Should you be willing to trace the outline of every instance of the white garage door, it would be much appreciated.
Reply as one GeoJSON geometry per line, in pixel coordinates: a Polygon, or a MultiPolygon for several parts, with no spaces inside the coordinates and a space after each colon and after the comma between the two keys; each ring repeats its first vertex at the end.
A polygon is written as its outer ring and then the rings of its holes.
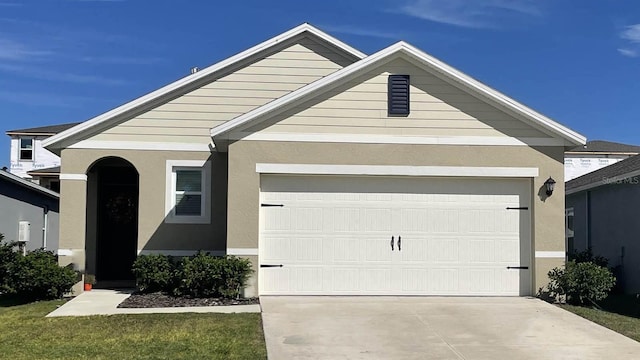
{"type": "Polygon", "coordinates": [[[531,291],[530,267],[530,181],[521,179],[460,179],[438,178],[294,176],[261,175],[261,209],[259,251],[260,273],[260,295],[309,295],[529,295],[531,291]]]}

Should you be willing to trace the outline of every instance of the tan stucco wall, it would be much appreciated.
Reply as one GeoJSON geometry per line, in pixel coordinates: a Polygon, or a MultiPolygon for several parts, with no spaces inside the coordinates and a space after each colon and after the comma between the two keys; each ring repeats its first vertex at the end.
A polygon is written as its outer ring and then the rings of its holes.
{"type": "MultiPolygon", "coordinates": [[[[282,142],[240,141],[230,145],[229,154],[228,231],[227,240],[229,248],[257,248],[259,232],[259,206],[260,176],[256,171],[256,163],[376,165],[441,166],[537,167],[540,175],[534,179],[531,199],[533,255],[537,251],[564,251],[564,216],[563,161],[563,147],[488,146],[411,145],[395,144],[304,143],[282,142]],[[554,194],[543,202],[538,195],[545,181],[551,175],[558,183],[554,194]]],[[[551,265],[555,266],[562,263],[561,259],[539,260],[534,263],[532,294],[547,283],[546,274],[551,265]]]]}
{"type": "MultiPolygon", "coordinates": [[[[227,163],[226,154],[199,152],[191,152],[110,150],[64,149],[62,153],[62,174],[85,174],[96,161],[108,156],[115,156],[129,161],[139,173],[139,203],[138,250],[203,250],[224,251],[226,247],[226,169],[227,163]],[[212,179],[211,224],[165,224],[166,160],[206,160],[212,161],[212,179]]],[[[61,180],[60,249],[72,249],[72,261],[80,270],[84,270],[85,262],[85,238],[92,242],[92,229],[87,229],[87,182],[80,180],[61,180]]],[[[89,215],[89,226],[94,226],[89,215]]],[[[91,248],[87,254],[91,257],[91,248]]]]}

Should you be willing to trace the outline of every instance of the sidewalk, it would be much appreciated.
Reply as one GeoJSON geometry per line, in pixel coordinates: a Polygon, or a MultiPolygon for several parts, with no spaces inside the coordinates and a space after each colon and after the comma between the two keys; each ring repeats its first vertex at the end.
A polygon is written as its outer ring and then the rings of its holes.
{"type": "Polygon", "coordinates": [[[130,296],[133,290],[128,289],[122,290],[103,290],[102,289],[85,292],[74,298],[63,305],[46,316],[47,317],[78,316],[103,315],[128,314],[169,313],[261,313],[260,305],[207,306],[205,307],[181,307],[159,308],[116,308],[120,303],[130,296]]]}

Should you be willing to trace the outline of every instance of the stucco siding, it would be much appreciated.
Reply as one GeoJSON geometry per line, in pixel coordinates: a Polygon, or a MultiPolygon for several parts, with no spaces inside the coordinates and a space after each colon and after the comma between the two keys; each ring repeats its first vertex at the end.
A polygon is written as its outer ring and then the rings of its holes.
{"type": "MultiPolygon", "coordinates": [[[[103,158],[111,156],[119,157],[131,163],[139,173],[139,198],[138,251],[175,250],[180,251],[203,250],[224,251],[226,247],[226,203],[227,159],[226,154],[211,154],[203,152],[139,151],[66,149],[62,153],[62,174],[87,174],[94,163],[103,158]],[[210,160],[212,164],[211,187],[211,224],[183,224],[165,223],[166,164],[167,160],[210,160]]],[[[91,254],[95,241],[95,220],[91,215],[90,207],[95,206],[95,194],[91,194],[87,199],[87,182],[79,180],[61,180],[61,200],[60,248],[73,250],[75,259],[84,259],[85,249],[91,254]]],[[[93,181],[90,172],[88,182],[93,181]]]]}
{"type": "Polygon", "coordinates": [[[93,136],[88,140],[105,141],[135,141],[201,143],[207,145],[210,141],[209,130],[214,127],[323,77],[354,62],[309,38],[302,38],[276,47],[273,51],[252,63],[227,74],[164,104],[93,136]]]}
{"type": "MultiPolygon", "coordinates": [[[[230,145],[229,152],[228,228],[228,248],[257,248],[259,232],[259,208],[260,176],[256,171],[256,163],[368,165],[447,166],[535,167],[539,169],[539,176],[533,179],[532,198],[531,202],[533,251],[564,251],[564,188],[557,187],[553,195],[543,201],[539,196],[543,191],[544,181],[550,176],[556,179],[563,179],[563,147],[549,147],[533,148],[529,147],[419,145],[377,144],[358,144],[342,143],[338,144],[287,142],[238,141],[230,145]]],[[[551,269],[545,265],[559,261],[534,261],[538,264],[535,274],[545,274],[545,277],[536,277],[534,292],[547,283],[546,272],[551,269]]]]}
{"type": "Polygon", "coordinates": [[[369,72],[328,93],[283,114],[264,124],[253,127],[249,131],[261,130],[266,133],[320,133],[409,135],[414,136],[474,136],[551,138],[548,134],[516,118],[504,110],[498,109],[412,64],[402,59],[396,59],[369,72]],[[407,117],[389,116],[387,106],[387,79],[389,74],[407,74],[411,76],[410,113],[407,117]]]}

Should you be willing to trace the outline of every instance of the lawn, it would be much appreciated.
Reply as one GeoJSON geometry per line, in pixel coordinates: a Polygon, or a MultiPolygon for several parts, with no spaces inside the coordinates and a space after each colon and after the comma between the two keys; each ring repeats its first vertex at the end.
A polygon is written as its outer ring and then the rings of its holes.
{"type": "Polygon", "coordinates": [[[15,305],[6,300],[0,300],[0,358],[17,360],[24,359],[266,359],[266,351],[260,314],[156,314],[47,318],[43,317],[64,302],[62,301],[50,301],[21,305],[15,305]]]}
{"type": "Polygon", "coordinates": [[[635,296],[615,295],[610,295],[607,299],[599,304],[602,308],[602,310],[597,309],[567,305],[562,305],[561,307],[576,314],[626,336],[640,342],[640,302],[635,296]]]}

